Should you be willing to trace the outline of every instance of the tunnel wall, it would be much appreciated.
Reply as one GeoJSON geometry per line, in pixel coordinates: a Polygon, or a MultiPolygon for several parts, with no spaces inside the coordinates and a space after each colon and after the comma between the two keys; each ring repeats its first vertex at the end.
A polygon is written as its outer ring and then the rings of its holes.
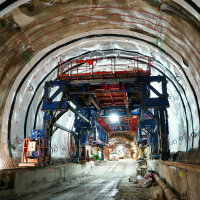
{"type": "MultiPolygon", "coordinates": [[[[200,195],[200,189],[199,191],[200,185],[200,181],[199,183],[200,178],[200,174],[199,173],[186,170],[173,166],[171,166],[167,165],[160,161],[154,160],[148,160],[147,162],[151,169],[159,173],[159,175],[172,189],[174,191],[178,194],[181,199],[196,200],[198,200],[200,195]]],[[[197,166],[196,164],[197,168],[199,168],[198,164],[197,166]]]]}
{"type": "MultiPolygon", "coordinates": [[[[39,67],[35,68],[35,72],[31,73],[29,77],[26,81],[23,81],[23,85],[20,89],[21,92],[18,92],[18,97],[15,103],[15,110],[13,110],[13,117],[12,121],[16,123],[12,123],[11,142],[12,146],[16,139],[16,134],[15,130],[22,130],[18,135],[19,139],[23,138],[24,133],[23,129],[24,125],[24,120],[27,119],[26,130],[26,137],[27,137],[34,124],[34,116],[43,93],[43,85],[41,84],[36,94],[34,92],[34,88],[36,88],[38,83],[42,78],[41,74],[45,70],[43,77],[50,72],[50,75],[46,80],[50,80],[56,77],[55,69],[53,72],[52,70],[57,64],[56,52],[53,57],[51,55],[45,59],[46,63],[44,63],[44,60],[41,60],[39,67]],[[29,103],[32,96],[34,96],[34,100],[31,105],[29,112],[27,114],[27,108],[29,103]],[[29,91],[31,85],[33,90],[29,91]],[[26,102],[22,101],[22,99],[26,99],[26,102]],[[16,120],[20,118],[20,123],[16,120]]],[[[186,131],[185,115],[183,111],[183,107],[179,111],[177,116],[176,106],[179,100],[180,107],[182,105],[180,99],[172,85],[168,90],[171,97],[170,102],[171,107],[169,110],[169,120],[176,123],[170,124],[170,128],[171,138],[170,142],[181,137],[185,137],[186,131]],[[179,121],[178,124],[175,122],[179,121]]],[[[14,92],[26,73],[27,73],[30,67],[30,62],[27,66],[27,70],[22,70],[14,84],[9,97],[8,96],[7,102],[8,108],[12,101],[14,92]]],[[[171,143],[171,148],[172,152],[179,150],[185,151],[185,141],[182,146],[177,143],[173,145],[171,143]]],[[[36,127],[41,127],[42,123],[43,113],[39,111],[37,123],[36,127]]],[[[21,158],[20,144],[18,149],[12,150],[14,153],[14,158],[21,158]]],[[[59,137],[64,137],[64,131],[58,131],[54,137],[55,141],[59,140],[59,137]]],[[[101,49],[107,49],[102,45],[111,39],[103,36],[101,49]]],[[[59,156],[69,158],[67,154],[62,153],[58,151],[58,153],[55,153],[55,157],[59,156]]],[[[68,122],[70,121],[70,126],[67,128],[72,128],[72,122],[73,118],[71,112],[68,122]]],[[[175,67],[174,63],[170,65],[168,61],[168,70],[171,66],[171,71],[177,69],[172,67],[175,67]]],[[[113,45],[113,42],[117,44],[118,42],[122,43],[121,39],[116,39],[115,42],[112,36],[113,41],[110,45],[113,45]]],[[[7,110],[5,110],[5,125],[7,124],[8,114],[7,110]]],[[[99,31],[99,33],[109,33],[113,31],[115,32],[118,30],[109,30],[107,31],[99,31]]],[[[84,43],[85,48],[88,48],[87,52],[92,50],[87,45],[87,39],[84,43]]],[[[157,75],[161,73],[152,68],[152,74],[157,75]]],[[[75,52],[79,53],[78,52],[82,44],[80,42],[78,47],[73,54],[77,55],[75,52]]],[[[61,149],[66,149],[68,141],[66,141],[66,144],[61,144],[61,149]]],[[[195,147],[198,147],[198,136],[195,141],[195,147]]],[[[61,120],[60,124],[66,126],[65,121],[61,120]]],[[[140,52],[144,52],[144,50],[140,44],[140,52]]],[[[88,44],[91,45],[91,43],[96,41],[88,40],[88,44]]],[[[36,60],[32,58],[31,62],[36,62],[36,60]]],[[[72,44],[69,51],[72,53],[72,44]]],[[[39,57],[37,54],[36,58],[41,57],[42,51],[39,57]]],[[[64,54],[67,55],[66,51],[63,49],[64,54]]],[[[195,114],[197,110],[193,110],[193,114],[195,114]]],[[[7,128],[4,125],[4,132],[7,128]]],[[[163,68],[161,65],[157,67],[163,68]]],[[[190,102],[194,102],[191,98],[190,102]]],[[[123,31],[119,30],[120,34],[123,31]]],[[[69,57],[64,58],[69,60],[69,57]]],[[[129,32],[128,35],[133,34],[129,32]]],[[[73,37],[80,37],[81,35],[73,37]]],[[[135,44],[134,43],[134,47],[137,48],[135,44]]],[[[182,84],[182,86],[184,82],[184,78],[182,84]]],[[[130,39],[129,42],[129,47],[130,45],[130,39]]],[[[55,145],[54,142],[53,140],[53,145],[55,145]]],[[[44,52],[48,51],[46,49],[44,52]]],[[[47,49],[50,50],[50,47],[47,49]]],[[[176,71],[173,73],[176,74],[176,71]]],[[[192,99],[192,95],[190,96],[192,99]]],[[[97,42],[101,43],[100,41],[97,42]]],[[[198,126],[198,124],[195,125],[198,126]]]]}
{"type": "MultiPolygon", "coordinates": [[[[61,3],[49,7],[42,5],[36,1],[35,9],[32,13],[27,9],[27,5],[21,6],[9,12],[6,19],[10,25],[9,31],[1,28],[2,39],[0,44],[1,52],[0,90],[1,92],[0,102],[1,108],[1,157],[5,159],[13,154],[16,159],[20,158],[20,145],[18,145],[29,133],[34,126],[34,117],[39,104],[39,101],[42,96],[42,85],[37,85],[43,79],[46,81],[56,77],[56,72],[52,69],[56,66],[58,59],[81,58],[85,58],[89,56],[90,51],[96,51],[103,56],[102,50],[111,49],[119,49],[125,51],[126,53],[115,51],[109,55],[128,55],[127,52],[134,51],[138,54],[147,55],[155,58],[156,60],[152,74],[156,75],[164,73],[170,78],[168,90],[170,94],[170,103],[171,109],[169,109],[170,129],[170,148],[171,152],[175,152],[179,150],[185,151],[199,146],[199,79],[198,69],[199,63],[199,45],[198,41],[199,37],[198,27],[199,23],[199,16],[194,11],[192,14],[189,6],[184,4],[185,10],[172,3],[167,4],[163,0],[159,12],[154,4],[150,1],[135,1],[134,3],[129,1],[113,1],[111,7],[111,2],[102,1],[98,2],[84,1],[83,5],[76,2],[61,1],[61,3]],[[156,25],[161,24],[160,17],[163,17],[162,23],[163,27],[162,39],[163,59],[159,53],[159,48],[155,47],[157,35],[155,31],[156,25]],[[20,57],[21,49],[19,45],[22,40],[28,49],[30,49],[31,55],[31,59],[26,61],[22,59],[16,59],[16,56],[20,57]],[[26,111],[30,100],[34,95],[34,100],[31,104],[28,114],[26,111]],[[194,131],[196,136],[192,147],[192,134],[194,131]],[[64,44],[75,39],[79,39],[73,43],[64,44]],[[50,51],[56,47],[60,47],[52,53],[50,51]],[[55,13],[56,7],[62,14],[55,13]],[[111,34],[106,36],[99,36],[99,34],[111,34]],[[14,97],[17,102],[12,106],[14,97]],[[37,93],[33,93],[37,87],[38,89],[37,93]],[[25,118],[26,118],[28,123],[24,124],[25,118]],[[118,36],[112,36],[114,32],[118,36]],[[21,84],[20,90],[18,90],[20,82],[21,84]],[[46,13],[46,16],[40,13],[46,13]],[[177,104],[179,108],[177,113],[177,104]],[[14,114],[10,116],[11,111],[14,114]],[[92,34],[96,36],[91,37],[92,34]]],[[[69,153],[65,153],[57,152],[55,157],[63,157],[69,158],[69,153]]],[[[38,112],[37,126],[41,126],[42,118],[42,112],[38,112]]],[[[58,136],[67,137],[62,131],[60,135],[57,131],[54,138],[57,142],[58,136]]],[[[2,166],[10,166],[3,163],[2,166]]],[[[61,144],[65,147],[67,144],[61,144]]]]}
{"type": "MultiPolygon", "coordinates": [[[[11,136],[11,154],[14,159],[18,159],[21,157],[22,143],[16,145],[17,139],[22,141],[23,137],[28,137],[31,129],[33,129],[36,115],[37,117],[35,128],[42,128],[43,120],[43,112],[40,111],[41,107],[40,103],[43,93],[43,86],[45,81],[49,80],[56,79],[56,68],[58,61],[58,54],[64,61],[73,58],[68,55],[78,55],[83,43],[85,52],[90,52],[95,49],[94,45],[97,41],[95,37],[90,39],[81,39],[81,43],[78,41],[60,49],[54,52],[43,59],[45,52],[47,52],[63,43],[67,43],[69,41],[75,40],[75,38],[81,38],[85,35],[76,35],[76,36],[65,39],[49,47],[38,54],[25,67],[18,76],[7,100],[6,107],[10,108],[17,86],[23,81],[15,101],[15,106],[12,111],[13,112],[10,136],[11,136]],[[30,68],[35,62],[37,64],[34,69],[28,77],[24,79],[25,75],[29,72],[30,68]],[[38,64],[37,61],[40,57],[40,61],[38,64]],[[49,73],[49,77],[45,75],[49,73]],[[40,108],[37,114],[36,111],[40,108]]],[[[187,81],[182,74],[178,76],[180,79],[179,81],[175,78],[176,89],[170,80],[168,83],[168,90],[170,97],[170,108],[168,109],[170,125],[169,123],[170,137],[170,148],[171,152],[182,151],[186,151],[186,139],[187,133],[186,114],[188,119],[189,132],[192,132],[191,125],[195,125],[198,130],[198,121],[191,121],[191,113],[194,119],[198,117],[193,94],[186,88],[189,88],[187,81]],[[184,90],[179,86],[182,85],[190,95],[184,97],[184,90]],[[188,106],[188,100],[192,110],[189,110],[188,106]],[[177,104],[179,105],[179,113],[176,108],[177,104]],[[177,93],[177,87],[181,93],[177,93]],[[184,106],[185,106],[186,111],[184,114],[184,106]],[[183,103],[181,100],[182,97],[183,103]]],[[[141,43],[139,49],[137,46],[138,40],[134,38],[129,38],[124,41],[116,35],[116,37],[112,36],[104,36],[103,34],[113,33],[113,32],[121,34],[126,38],[126,35],[135,36],[132,32],[128,32],[120,30],[105,30],[101,31],[95,31],[85,34],[88,35],[96,35],[102,34],[102,38],[98,37],[98,44],[101,50],[112,49],[114,44],[118,50],[124,50],[128,47],[134,49],[134,52],[141,53],[149,56],[149,50],[147,44],[141,43]],[[108,43],[112,38],[112,43],[108,43]]],[[[64,158],[69,159],[70,157],[67,147],[69,143],[69,135],[63,131],[59,130],[54,133],[52,144],[53,146],[53,157],[58,158],[64,158]]],[[[164,71],[166,76],[167,75],[173,80],[178,71],[179,66],[175,62],[171,61],[169,56],[165,55],[159,63],[155,63],[156,68],[152,68],[152,75],[162,75],[159,71],[164,71]]],[[[73,119],[74,115],[70,110],[63,117],[59,119],[59,124],[71,129],[73,128],[73,119]]],[[[5,110],[3,119],[5,120],[2,131],[6,134],[9,116],[7,110],[5,110]]],[[[197,136],[194,142],[194,147],[198,148],[198,143],[199,137],[197,136]]],[[[167,52],[175,57],[175,52],[171,53],[173,51],[167,48],[167,52]]],[[[140,38],[145,38],[145,35],[140,35],[140,38]]],[[[112,52],[107,55],[114,55],[112,52]]],[[[80,57],[81,60],[86,55],[80,57]]],[[[177,55],[177,60],[181,58],[177,55]]],[[[191,141],[189,144],[191,149],[191,141]]],[[[57,89],[55,88],[52,93],[57,89]]],[[[146,39],[150,39],[147,36],[146,39]]]]}
{"type": "Polygon", "coordinates": [[[45,167],[26,169],[16,169],[7,171],[3,169],[0,173],[0,179],[2,183],[5,183],[5,186],[1,188],[0,197],[2,199],[6,199],[9,195],[9,200],[11,196],[16,198],[19,196],[26,194],[26,195],[32,193],[41,191],[48,188],[52,186],[54,187],[56,186],[61,182],[72,182],[77,179],[78,180],[88,174],[92,174],[91,173],[96,170],[95,163],[91,161],[85,164],[79,165],[81,164],[75,164],[69,163],[64,165],[56,166],[49,166],[45,167]]]}

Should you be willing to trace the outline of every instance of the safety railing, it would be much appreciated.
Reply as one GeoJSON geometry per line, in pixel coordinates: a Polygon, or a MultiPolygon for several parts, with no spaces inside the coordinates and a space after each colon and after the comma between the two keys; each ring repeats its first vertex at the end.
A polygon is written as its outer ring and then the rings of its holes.
{"type": "Polygon", "coordinates": [[[73,79],[74,78],[92,78],[104,76],[115,76],[126,75],[145,76],[150,75],[151,71],[151,58],[147,56],[142,56],[138,57],[118,57],[100,58],[94,59],[80,60],[64,61],[60,61],[58,64],[58,78],[62,79],[63,78],[73,79]]]}

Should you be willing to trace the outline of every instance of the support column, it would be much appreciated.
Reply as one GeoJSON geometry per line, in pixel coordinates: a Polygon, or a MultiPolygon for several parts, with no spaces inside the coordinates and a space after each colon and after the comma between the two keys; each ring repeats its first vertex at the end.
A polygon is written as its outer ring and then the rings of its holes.
{"type": "Polygon", "coordinates": [[[101,156],[101,160],[104,160],[104,146],[102,146],[101,156]]]}
{"type": "Polygon", "coordinates": [[[51,137],[53,122],[52,124],[53,120],[52,122],[53,114],[53,112],[51,111],[46,111],[45,113],[44,111],[43,122],[43,138],[49,138],[51,137]]]}
{"type": "Polygon", "coordinates": [[[75,136],[75,139],[76,151],[77,149],[75,158],[79,160],[78,161],[79,163],[80,151],[80,136],[78,135],[75,136]]]}
{"type": "Polygon", "coordinates": [[[161,159],[163,160],[167,160],[169,157],[169,151],[168,136],[169,132],[168,131],[167,113],[166,109],[160,109],[160,120],[161,130],[160,128],[161,132],[161,159]]]}

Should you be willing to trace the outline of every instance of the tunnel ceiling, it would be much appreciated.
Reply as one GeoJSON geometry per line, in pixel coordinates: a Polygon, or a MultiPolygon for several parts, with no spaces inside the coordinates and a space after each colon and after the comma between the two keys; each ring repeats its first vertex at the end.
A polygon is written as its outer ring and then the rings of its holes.
{"type": "MultiPolygon", "coordinates": [[[[0,88],[1,94],[0,98],[1,118],[1,148],[4,155],[8,155],[16,135],[22,138],[28,135],[29,131],[35,126],[41,126],[42,114],[40,110],[43,85],[46,80],[55,80],[58,62],[67,60],[80,59],[104,58],[113,56],[118,57],[130,57],[149,56],[152,60],[152,75],[166,75],[168,82],[168,90],[170,97],[169,119],[170,123],[170,143],[172,151],[185,150],[186,143],[192,133],[196,134],[195,142],[189,141],[189,148],[198,147],[199,143],[199,101],[200,97],[199,90],[200,42],[199,38],[200,22],[199,8],[197,1],[177,1],[161,0],[156,3],[152,0],[117,0],[113,1],[83,0],[74,1],[58,0],[53,2],[36,0],[32,1],[18,1],[8,6],[1,10],[0,43],[0,88]]],[[[67,113],[68,117],[73,117],[73,113],[67,113]]]]}
{"type": "Polygon", "coordinates": [[[125,140],[129,142],[130,143],[134,141],[134,137],[133,133],[128,131],[124,132],[120,131],[115,131],[111,136],[110,134],[110,138],[113,139],[117,138],[125,140]]]}

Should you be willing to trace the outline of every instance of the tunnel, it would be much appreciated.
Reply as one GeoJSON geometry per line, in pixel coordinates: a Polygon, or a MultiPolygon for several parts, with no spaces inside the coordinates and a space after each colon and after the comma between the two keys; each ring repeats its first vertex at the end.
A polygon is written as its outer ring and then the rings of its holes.
{"type": "Polygon", "coordinates": [[[113,199],[166,199],[199,200],[200,190],[200,104],[200,4],[199,0],[63,0],[0,0],[0,7],[0,193],[0,199],[16,199],[59,200],[76,199],[80,200],[113,199]]]}

